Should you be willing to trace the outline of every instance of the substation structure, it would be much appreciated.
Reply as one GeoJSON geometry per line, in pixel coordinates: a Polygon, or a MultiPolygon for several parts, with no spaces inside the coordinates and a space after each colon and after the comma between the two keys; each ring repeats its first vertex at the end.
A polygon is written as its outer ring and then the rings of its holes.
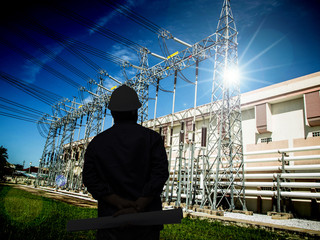
{"type": "MultiPolygon", "coordinates": [[[[163,78],[174,76],[172,95],[172,112],[170,119],[171,133],[176,120],[175,107],[176,85],[178,72],[195,65],[194,98],[194,108],[188,111],[188,119],[180,123],[178,146],[177,150],[171,134],[169,140],[165,138],[171,175],[166,184],[163,193],[163,197],[167,202],[174,201],[177,206],[184,202],[188,205],[198,204],[202,207],[207,206],[214,210],[221,206],[233,210],[236,206],[242,210],[246,210],[244,179],[244,173],[239,81],[230,82],[230,73],[236,71],[238,63],[237,46],[237,31],[229,0],[224,0],[216,32],[204,39],[192,45],[179,40],[181,44],[188,46],[185,50],[171,54],[160,63],[148,68],[147,52],[142,49],[140,53],[140,73],[123,83],[136,89],[143,107],[139,110],[139,123],[154,129],[157,124],[156,119],[148,121],[148,108],[149,88],[151,84],[156,86],[155,111],[155,117],[158,105],[163,103],[158,102],[159,84],[163,78]],[[197,91],[199,67],[199,63],[214,56],[214,73],[213,77],[211,101],[208,105],[208,116],[201,130],[201,147],[195,150],[196,124],[196,118],[199,114],[199,108],[197,108],[197,91]]],[[[86,192],[86,190],[82,183],[82,171],[85,150],[91,138],[102,131],[107,113],[107,106],[112,91],[103,86],[105,79],[109,77],[118,84],[123,84],[104,71],[100,71],[98,81],[91,81],[91,85],[98,89],[94,92],[85,88],[79,89],[92,95],[92,101],[80,103],[66,99],[53,106],[53,116],[44,115],[40,122],[51,122],[43,153],[40,160],[38,177],[36,181],[37,185],[53,187],[86,192]],[[59,175],[63,175],[66,182],[62,187],[55,181],[59,175]],[[84,132],[84,136],[80,136],[81,130],[84,132]]],[[[161,128],[157,129],[162,135],[167,128],[161,128]]]]}
{"type": "MultiPolygon", "coordinates": [[[[244,159],[244,183],[236,176],[234,184],[238,186],[244,184],[245,188],[247,209],[246,214],[251,211],[259,213],[290,213],[299,218],[310,218],[320,220],[320,96],[320,72],[312,74],[241,94],[241,101],[244,159]]],[[[170,162],[170,176],[163,192],[163,200],[170,204],[199,210],[204,198],[207,169],[204,152],[207,145],[207,134],[210,118],[210,103],[199,106],[152,119],[143,123],[147,127],[153,129],[161,134],[170,162]],[[196,114],[194,121],[194,109],[196,114]]],[[[83,149],[84,140],[72,142],[73,158],[78,159],[83,149]]],[[[227,200],[223,200],[219,206],[225,209],[229,207],[227,200]]],[[[222,176],[219,184],[224,185],[229,184],[226,177],[222,176]]],[[[235,201],[235,208],[241,208],[241,201],[235,201]]],[[[81,171],[81,167],[77,167],[73,170],[79,175],[81,171]]],[[[70,146],[67,143],[64,147],[66,155],[70,146]]],[[[214,183],[216,168],[210,178],[214,183]]],[[[210,212],[204,204],[204,212],[210,212]]],[[[226,197],[230,202],[230,195],[226,197]]]]}
{"type": "MultiPolygon", "coordinates": [[[[315,73],[249,92],[241,94],[241,107],[244,156],[242,174],[244,171],[244,180],[235,174],[233,183],[228,178],[227,172],[223,175],[219,171],[219,184],[226,187],[232,184],[238,186],[245,186],[247,214],[251,211],[259,213],[290,213],[299,218],[310,218],[320,220],[320,83],[320,72],[315,73]]],[[[208,172],[205,151],[208,144],[206,135],[210,125],[210,111],[211,103],[159,117],[148,121],[145,125],[156,130],[162,135],[167,152],[170,157],[170,176],[164,192],[167,202],[174,201],[178,206],[181,202],[185,203],[186,208],[190,207],[198,209],[205,200],[207,179],[206,178],[208,172]]],[[[231,193],[218,205],[227,210],[231,199],[231,193]]],[[[214,168],[209,178],[213,185],[216,179],[217,168],[214,168]]],[[[241,201],[235,201],[236,208],[241,208],[241,201]]],[[[225,160],[222,164],[229,164],[225,160]]]]}

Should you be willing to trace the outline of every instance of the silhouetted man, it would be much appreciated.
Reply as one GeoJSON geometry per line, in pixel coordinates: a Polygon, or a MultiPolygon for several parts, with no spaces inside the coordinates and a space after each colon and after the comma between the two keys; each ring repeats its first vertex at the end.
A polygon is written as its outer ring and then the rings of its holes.
{"type": "MultiPolygon", "coordinates": [[[[137,111],[141,106],[136,92],[131,88],[123,84],[113,92],[108,106],[114,119],[114,125],[110,128],[96,136],[89,144],[86,151],[83,173],[83,182],[94,198],[98,200],[98,217],[110,216],[147,211],[157,211],[162,209],[162,205],[160,197],[164,185],[169,175],[167,157],[161,136],[154,131],[137,124],[137,120],[138,116],[137,111]]],[[[140,227],[129,226],[111,229],[98,230],[97,239],[121,239],[125,240],[134,239],[159,239],[160,230],[164,228],[161,224],[160,226],[140,227]]]]}

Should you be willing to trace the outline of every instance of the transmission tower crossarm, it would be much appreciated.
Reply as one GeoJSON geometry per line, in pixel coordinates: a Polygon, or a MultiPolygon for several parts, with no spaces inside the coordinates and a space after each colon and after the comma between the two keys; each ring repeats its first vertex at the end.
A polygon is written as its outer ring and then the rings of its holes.
{"type": "Polygon", "coordinates": [[[53,123],[51,122],[56,122],[53,120],[48,119],[42,120],[40,119],[38,122],[46,123],[43,121],[47,121],[53,123]]]}
{"type": "Polygon", "coordinates": [[[173,36],[168,30],[162,29],[158,35],[163,38],[170,39],[172,39],[177,42],[188,47],[192,47],[192,45],[181,40],[173,36]]]}
{"type": "MultiPolygon", "coordinates": [[[[165,78],[174,74],[175,70],[180,71],[191,66],[195,64],[197,60],[200,62],[214,56],[215,52],[215,48],[217,43],[216,38],[216,32],[206,38],[183,50],[159,63],[145,70],[144,75],[146,80],[150,83],[155,84],[158,78],[161,79],[165,78]]],[[[132,82],[139,81],[139,76],[136,76],[131,79],[132,82]]]]}
{"type": "Polygon", "coordinates": [[[81,106],[79,105],[83,105],[80,103],[78,103],[74,101],[71,101],[71,103],[81,106]]]}
{"type": "Polygon", "coordinates": [[[64,109],[58,106],[62,103],[58,103],[57,105],[53,105],[52,108],[57,109],[59,109],[68,113],[71,114],[71,112],[66,110],[67,109],[64,109]]]}

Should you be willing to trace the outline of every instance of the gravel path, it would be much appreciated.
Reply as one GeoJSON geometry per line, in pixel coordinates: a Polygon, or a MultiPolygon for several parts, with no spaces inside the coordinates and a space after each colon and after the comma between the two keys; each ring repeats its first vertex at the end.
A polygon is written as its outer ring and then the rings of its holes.
{"type": "Polygon", "coordinates": [[[237,219],[247,220],[252,221],[264,223],[274,224],[276,225],[292,227],[301,228],[311,230],[320,231],[320,223],[319,221],[315,221],[300,219],[295,219],[279,220],[271,219],[271,216],[264,215],[260,214],[247,215],[238,213],[225,212],[224,215],[226,217],[237,219]]]}

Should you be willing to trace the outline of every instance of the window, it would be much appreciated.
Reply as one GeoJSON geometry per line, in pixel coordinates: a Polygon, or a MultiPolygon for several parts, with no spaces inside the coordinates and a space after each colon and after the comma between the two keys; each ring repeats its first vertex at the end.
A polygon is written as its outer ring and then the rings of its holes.
{"type": "Polygon", "coordinates": [[[272,138],[270,137],[266,138],[261,138],[261,143],[267,143],[272,142],[272,138]]]}
{"type": "Polygon", "coordinates": [[[320,131],[316,131],[318,132],[312,132],[312,136],[315,137],[316,137],[320,136],[320,131]]]}
{"type": "Polygon", "coordinates": [[[320,96],[319,91],[315,91],[313,92],[307,93],[304,95],[306,111],[306,115],[308,123],[310,127],[320,126],[320,96]]]}
{"type": "Polygon", "coordinates": [[[258,133],[266,133],[271,132],[271,122],[272,118],[271,109],[271,105],[268,103],[264,103],[255,106],[256,124],[256,126],[258,133]]]}

